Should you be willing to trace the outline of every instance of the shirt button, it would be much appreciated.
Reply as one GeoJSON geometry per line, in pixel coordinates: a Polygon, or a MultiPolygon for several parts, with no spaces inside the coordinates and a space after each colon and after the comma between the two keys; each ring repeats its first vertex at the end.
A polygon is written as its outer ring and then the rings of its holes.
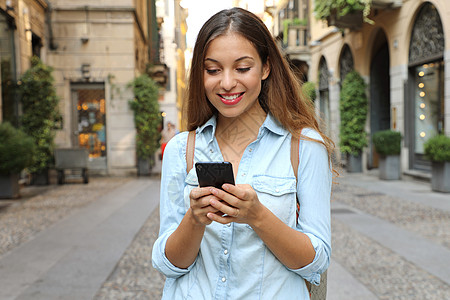
{"type": "Polygon", "coordinates": [[[230,227],[231,225],[231,223],[226,224],[227,227],[230,227]]]}
{"type": "Polygon", "coordinates": [[[242,177],[246,176],[246,173],[244,173],[243,172],[242,177]]]}
{"type": "Polygon", "coordinates": [[[226,282],[226,278],[224,277],[222,277],[221,281],[224,282],[226,282]]]}
{"type": "Polygon", "coordinates": [[[227,255],[228,254],[228,250],[224,250],[224,254],[227,255]]]}
{"type": "Polygon", "coordinates": [[[214,153],[213,149],[210,149],[210,153],[214,153]]]}
{"type": "Polygon", "coordinates": [[[278,193],[279,191],[279,189],[274,190],[278,193]]]}
{"type": "Polygon", "coordinates": [[[251,148],[250,147],[249,152],[252,152],[253,149],[251,148]]]}

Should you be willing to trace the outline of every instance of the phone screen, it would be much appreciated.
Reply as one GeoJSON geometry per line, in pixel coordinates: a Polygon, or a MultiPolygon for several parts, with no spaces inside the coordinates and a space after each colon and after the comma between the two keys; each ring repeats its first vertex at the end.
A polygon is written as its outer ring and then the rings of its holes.
{"type": "Polygon", "coordinates": [[[198,162],[195,164],[199,185],[200,187],[204,187],[211,186],[221,189],[223,184],[227,183],[235,185],[232,164],[229,162],[198,162]]]}

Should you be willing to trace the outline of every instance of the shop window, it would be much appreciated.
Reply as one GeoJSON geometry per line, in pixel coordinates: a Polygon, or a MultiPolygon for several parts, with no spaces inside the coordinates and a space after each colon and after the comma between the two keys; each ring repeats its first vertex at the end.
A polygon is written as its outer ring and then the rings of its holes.
{"type": "Polygon", "coordinates": [[[33,56],[36,56],[40,58],[41,56],[42,43],[42,39],[40,37],[33,33],[32,36],[32,52],[33,56]]]}
{"type": "Polygon", "coordinates": [[[409,51],[409,85],[407,97],[404,104],[407,108],[405,131],[410,150],[410,166],[414,169],[420,169],[429,170],[430,166],[430,162],[424,158],[424,143],[430,138],[444,131],[444,64],[443,60],[445,45],[444,33],[440,16],[435,6],[430,3],[426,3],[420,9],[415,21],[411,35],[411,39],[409,51]]]}

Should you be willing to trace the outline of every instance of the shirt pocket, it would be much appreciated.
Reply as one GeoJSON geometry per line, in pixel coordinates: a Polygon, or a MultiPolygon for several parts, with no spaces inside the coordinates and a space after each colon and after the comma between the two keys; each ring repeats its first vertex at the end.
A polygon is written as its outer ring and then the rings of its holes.
{"type": "Polygon", "coordinates": [[[295,177],[278,177],[266,175],[255,175],[253,178],[253,182],[252,186],[258,195],[259,201],[264,205],[282,221],[291,227],[295,225],[296,193],[296,181],[295,177]]]}
{"type": "Polygon", "coordinates": [[[184,198],[184,203],[186,211],[189,209],[190,205],[190,200],[189,195],[192,189],[198,187],[198,181],[197,176],[195,170],[195,168],[192,168],[185,178],[184,198]]]}

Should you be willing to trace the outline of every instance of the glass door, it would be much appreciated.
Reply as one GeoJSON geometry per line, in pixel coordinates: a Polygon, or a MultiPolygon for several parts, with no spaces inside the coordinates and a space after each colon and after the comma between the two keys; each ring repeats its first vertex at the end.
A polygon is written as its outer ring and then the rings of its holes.
{"type": "Polygon", "coordinates": [[[92,169],[106,170],[107,145],[106,130],[106,114],[105,91],[103,85],[81,85],[72,87],[72,100],[74,105],[73,130],[73,145],[88,149],[89,151],[89,168],[92,169]]]}
{"type": "Polygon", "coordinates": [[[442,132],[443,128],[443,111],[444,113],[443,104],[443,62],[433,62],[417,66],[414,70],[414,118],[414,152],[416,165],[420,166],[427,163],[423,156],[424,154],[424,143],[430,138],[442,132]]]}

